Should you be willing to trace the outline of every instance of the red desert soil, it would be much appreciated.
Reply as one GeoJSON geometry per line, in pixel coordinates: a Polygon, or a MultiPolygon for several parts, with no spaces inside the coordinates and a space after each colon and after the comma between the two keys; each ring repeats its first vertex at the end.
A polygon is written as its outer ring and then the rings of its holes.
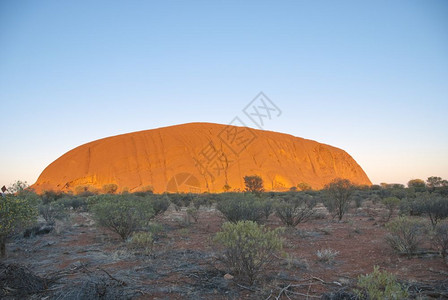
{"type": "Polygon", "coordinates": [[[315,189],[319,189],[337,177],[349,179],[355,183],[370,185],[370,180],[353,158],[343,150],[313,141],[280,133],[233,126],[208,123],[191,123],[125,134],[97,140],[80,146],[68,152],[57,159],[46,168],[32,187],[38,192],[49,190],[73,191],[77,186],[89,185],[100,189],[105,184],[118,184],[118,191],[126,190],[137,191],[143,187],[151,185],[156,193],[171,192],[223,192],[224,185],[228,184],[232,190],[244,190],[243,176],[256,174],[262,177],[266,190],[282,191],[301,183],[307,183],[315,189]]]}
{"type": "MultiPolygon", "coordinates": [[[[447,267],[439,256],[431,256],[407,258],[394,253],[384,241],[386,231],[379,217],[373,218],[362,208],[344,217],[344,222],[337,222],[328,217],[311,220],[285,232],[284,252],[287,258],[278,257],[263,275],[255,287],[250,288],[240,281],[223,279],[227,271],[217,258],[221,249],[212,240],[224,221],[214,209],[201,208],[197,223],[185,224],[185,211],[169,210],[157,220],[165,229],[157,241],[151,256],[129,250],[114,234],[95,226],[88,213],[72,213],[71,220],[59,225],[57,232],[28,239],[20,238],[7,244],[9,256],[5,262],[26,265],[39,276],[57,275],[61,277],[50,288],[50,299],[86,299],[103,294],[106,299],[266,299],[270,294],[277,296],[282,287],[292,284],[296,286],[292,291],[316,298],[328,291],[334,291],[354,284],[358,275],[372,272],[374,265],[393,273],[402,281],[424,283],[431,286],[446,280],[447,267]],[[315,254],[318,249],[332,249],[339,252],[332,263],[320,262],[315,254]]],[[[271,228],[279,227],[282,223],[272,214],[265,224],[271,228]]],[[[290,299],[312,299],[307,297],[289,293],[290,299]]],[[[289,299],[283,295],[282,299],[289,299]]]]}

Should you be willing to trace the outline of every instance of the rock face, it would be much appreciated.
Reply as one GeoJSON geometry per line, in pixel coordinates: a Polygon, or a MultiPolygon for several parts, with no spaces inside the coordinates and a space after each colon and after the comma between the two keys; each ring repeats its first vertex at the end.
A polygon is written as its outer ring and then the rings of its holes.
{"type": "Polygon", "coordinates": [[[314,189],[319,189],[337,177],[350,179],[353,183],[371,185],[370,180],[362,169],[351,156],[342,150],[331,146],[285,134],[234,126],[205,123],[190,123],[185,124],[125,134],[97,140],[80,146],[61,156],[46,168],[32,187],[39,193],[46,190],[65,191],[74,191],[81,186],[90,186],[100,189],[107,184],[116,184],[119,191],[127,190],[133,192],[151,185],[156,193],[168,192],[222,192],[226,190],[244,190],[244,175],[258,175],[263,178],[265,190],[284,191],[301,183],[307,183],[314,189]]]}

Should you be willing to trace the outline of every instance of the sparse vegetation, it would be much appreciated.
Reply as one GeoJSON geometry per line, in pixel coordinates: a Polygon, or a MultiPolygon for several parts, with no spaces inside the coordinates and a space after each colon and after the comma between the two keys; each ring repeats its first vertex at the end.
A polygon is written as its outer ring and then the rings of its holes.
{"type": "Polygon", "coordinates": [[[398,207],[400,203],[400,199],[399,199],[396,197],[387,197],[382,200],[382,204],[387,208],[388,212],[387,216],[386,217],[386,222],[388,222],[398,207]]]}
{"type": "Polygon", "coordinates": [[[291,227],[295,227],[300,223],[308,220],[315,214],[314,208],[317,202],[312,196],[302,193],[287,193],[278,199],[275,205],[275,210],[276,214],[281,220],[284,224],[291,227]]]}
{"type": "Polygon", "coordinates": [[[110,197],[104,197],[90,208],[98,225],[105,227],[118,234],[124,242],[127,238],[132,234],[147,225],[150,220],[154,217],[154,211],[151,202],[131,195],[117,195],[110,197]]]}
{"type": "Polygon", "coordinates": [[[333,216],[337,216],[340,222],[347,211],[349,207],[351,199],[354,189],[354,185],[347,179],[336,179],[325,186],[327,196],[324,203],[328,210],[333,216]]]}
{"type": "Polygon", "coordinates": [[[447,222],[440,224],[434,229],[433,234],[433,243],[440,253],[442,257],[446,264],[448,264],[448,222],[447,222]]]}
{"type": "MultiPolygon", "coordinates": [[[[242,293],[265,300],[270,295],[281,298],[319,297],[318,292],[310,292],[308,283],[294,283],[293,276],[315,276],[313,280],[341,284],[337,291],[326,291],[322,299],[356,298],[367,299],[398,299],[407,293],[410,298],[424,298],[428,294],[444,297],[443,286],[421,287],[416,283],[401,284],[394,278],[376,268],[372,273],[359,277],[357,295],[350,284],[334,277],[342,269],[349,276],[357,275],[358,259],[364,259],[361,253],[382,250],[384,246],[370,248],[365,242],[369,238],[387,243],[399,254],[412,256],[411,260],[398,259],[392,252],[380,252],[386,258],[400,261],[398,272],[412,264],[414,269],[425,275],[431,267],[431,276],[436,276],[441,260],[435,249],[441,254],[443,260],[448,264],[448,226],[443,215],[443,206],[434,205],[445,198],[442,184],[436,181],[432,186],[428,184],[425,192],[415,192],[414,188],[406,188],[397,184],[383,184],[377,187],[354,187],[349,198],[350,205],[363,203],[346,222],[335,223],[327,220],[328,214],[318,201],[322,200],[328,208],[330,196],[328,189],[320,191],[267,192],[262,194],[237,192],[218,194],[155,194],[143,192],[121,194],[73,195],[50,191],[38,196],[26,187],[12,197],[20,199],[39,212],[50,224],[56,220],[55,225],[39,223],[29,227],[25,221],[8,236],[11,243],[11,257],[30,263],[29,245],[33,244],[33,255],[49,254],[48,258],[54,265],[56,260],[76,261],[83,257],[90,263],[98,255],[99,265],[117,263],[128,271],[154,278],[158,288],[164,288],[171,273],[188,278],[188,283],[174,284],[181,291],[209,288],[213,290],[205,298],[219,291],[235,298],[244,297],[242,293]],[[92,218],[98,225],[119,236],[125,243],[115,243],[100,230],[91,230],[92,218]],[[353,251],[353,272],[346,271],[347,254],[342,239],[360,252],[353,251]],[[277,227],[280,221],[286,226],[293,227],[308,221],[301,229],[289,228],[283,236],[282,229],[267,229],[277,227]],[[221,224],[215,207],[228,222],[223,225],[221,233],[215,231],[221,224]],[[371,217],[382,216],[387,209],[385,219],[390,221],[384,225],[371,217]],[[218,261],[212,240],[222,245],[218,261]],[[165,213],[172,200],[179,211],[165,213]],[[64,244],[63,258],[56,248],[61,240],[64,244]],[[396,218],[397,203],[404,209],[396,218]],[[142,262],[142,266],[135,267],[135,261],[142,262]],[[71,217],[60,219],[65,213],[71,217]],[[158,214],[157,223],[151,222],[158,214]],[[344,258],[338,264],[338,255],[344,258]],[[223,284],[231,279],[233,284],[223,284]],[[315,216],[315,212],[321,216],[318,220],[315,216]],[[258,225],[264,221],[267,226],[258,225]]],[[[120,285],[121,273],[105,267],[112,277],[103,272],[106,277],[120,285]]],[[[377,253],[365,258],[373,265],[379,261],[377,253]]],[[[336,200],[333,215],[338,218],[336,200]]],[[[135,288],[134,284],[127,280],[128,285],[135,288]]],[[[70,271],[78,267],[69,265],[70,271]]],[[[199,298],[205,294],[197,294],[199,298]]]]}
{"type": "Polygon", "coordinates": [[[142,253],[148,255],[153,252],[154,240],[153,234],[149,232],[134,232],[127,242],[127,246],[132,250],[138,250],[144,252],[142,253]]]}
{"type": "Polygon", "coordinates": [[[51,203],[39,205],[38,210],[39,208],[39,214],[43,217],[46,222],[50,224],[54,223],[56,219],[60,219],[67,215],[66,214],[65,208],[63,204],[58,202],[51,202],[51,203]]]}
{"type": "Polygon", "coordinates": [[[320,249],[322,250],[317,250],[316,255],[317,256],[319,261],[324,263],[331,264],[335,261],[334,260],[339,253],[338,251],[331,249],[320,249]]]}
{"type": "Polygon", "coordinates": [[[219,200],[217,204],[217,208],[223,215],[227,221],[235,223],[239,221],[247,220],[256,222],[260,222],[266,215],[265,211],[265,207],[266,203],[257,197],[252,194],[239,195],[230,193],[221,195],[219,200]]]}
{"type": "Polygon", "coordinates": [[[170,201],[168,197],[165,195],[149,195],[151,196],[146,196],[144,200],[150,202],[152,206],[154,213],[155,216],[162,214],[168,209],[170,205],[170,201]]]}
{"type": "Polygon", "coordinates": [[[380,300],[387,299],[394,299],[398,300],[402,299],[406,299],[409,295],[405,288],[399,283],[394,275],[385,271],[380,271],[378,266],[374,266],[373,272],[369,274],[359,276],[357,284],[360,289],[357,290],[357,294],[359,298],[364,299],[380,300]]]}
{"type": "Polygon", "coordinates": [[[9,237],[14,234],[28,226],[35,221],[37,215],[37,211],[35,207],[30,204],[26,199],[16,196],[10,195],[5,196],[7,197],[1,197],[0,200],[0,257],[2,258],[6,256],[6,242],[9,237]]]}
{"type": "Polygon", "coordinates": [[[251,221],[241,221],[236,223],[227,222],[223,224],[222,231],[217,233],[215,240],[223,245],[225,249],[223,261],[231,270],[233,274],[238,275],[248,280],[251,285],[254,282],[264,269],[273,259],[276,252],[282,249],[282,241],[280,237],[281,229],[269,230],[263,226],[251,221]]]}
{"type": "Polygon", "coordinates": [[[427,193],[422,193],[417,196],[418,200],[414,202],[413,210],[428,216],[431,222],[433,229],[435,229],[439,221],[448,217],[448,198],[441,196],[436,193],[431,193],[425,192],[427,193]]]}
{"type": "Polygon", "coordinates": [[[418,248],[420,244],[421,240],[421,235],[423,228],[423,224],[417,220],[413,219],[409,217],[399,217],[386,224],[386,228],[389,230],[390,234],[386,236],[386,240],[393,249],[399,253],[410,255],[414,254],[418,248]]]}

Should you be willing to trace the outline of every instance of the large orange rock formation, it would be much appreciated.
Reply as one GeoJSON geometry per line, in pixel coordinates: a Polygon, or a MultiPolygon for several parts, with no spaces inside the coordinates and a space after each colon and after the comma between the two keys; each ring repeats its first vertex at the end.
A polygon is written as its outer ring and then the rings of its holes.
{"type": "Polygon", "coordinates": [[[151,185],[156,193],[168,192],[223,192],[225,186],[231,190],[244,190],[243,177],[247,175],[258,175],[262,177],[266,190],[286,190],[301,183],[307,183],[317,190],[337,177],[350,179],[353,183],[371,185],[370,180],[362,169],[350,155],[340,149],[314,141],[279,133],[234,126],[205,123],[191,123],[125,134],[97,140],[80,146],[64,154],[46,168],[32,187],[39,193],[45,190],[74,191],[77,186],[91,186],[101,189],[104,185],[112,183],[118,185],[118,191],[135,191],[151,185]]]}

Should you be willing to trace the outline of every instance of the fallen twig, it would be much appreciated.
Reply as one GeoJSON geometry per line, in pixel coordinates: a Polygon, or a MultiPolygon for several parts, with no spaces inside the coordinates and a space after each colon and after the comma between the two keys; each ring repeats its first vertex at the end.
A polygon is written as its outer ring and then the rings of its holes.
{"type": "Polygon", "coordinates": [[[237,287],[238,286],[245,289],[249,290],[253,292],[257,292],[257,290],[243,285],[237,283],[237,287]]]}
{"type": "Polygon", "coordinates": [[[97,267],[97,270],[103,271],[105,273],[109,276],[109,278],[117,282],[121,285],[123,286],[127,286],[127,283],[121,280],[117,279],[110,274],[105,270],[99,267],[97,267]]]}
{"type": "Polygon", "coordinates": [[[280,291],[277,297],[276,296],[276,300],[279,300],[281,296],[285,291],[289,289],[291,285],[290,284],[288,285],[280,290],[280,291]]]}

